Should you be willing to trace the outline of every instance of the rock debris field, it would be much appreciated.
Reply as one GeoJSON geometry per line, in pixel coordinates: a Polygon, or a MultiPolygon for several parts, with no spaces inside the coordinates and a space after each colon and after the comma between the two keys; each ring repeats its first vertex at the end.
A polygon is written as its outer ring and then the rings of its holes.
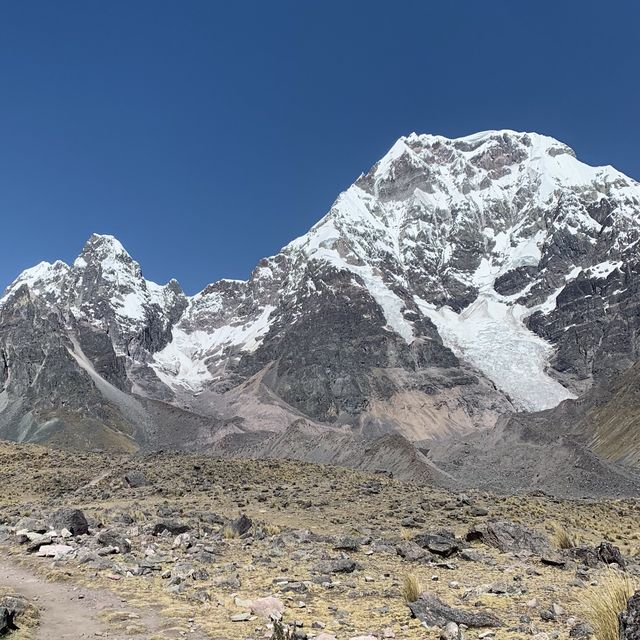
{"type": "Polygon", "coordinates": [[[636,500],[560,500],[541,494],[503,496],[480,493],[459,494],[397,481],[385,475],[286,461],[217,460],[194,455],[161,453],[144,456],[110,456],[49,450],[34,445],[0,444],[0,628],[12,638],[120,638],[303,639],[332,640],[460,638],[589,638],[593,633],[588,608],[592,594],[615,575],[635,586],[640,575],[638,541],[640,514],[636,500]]]}

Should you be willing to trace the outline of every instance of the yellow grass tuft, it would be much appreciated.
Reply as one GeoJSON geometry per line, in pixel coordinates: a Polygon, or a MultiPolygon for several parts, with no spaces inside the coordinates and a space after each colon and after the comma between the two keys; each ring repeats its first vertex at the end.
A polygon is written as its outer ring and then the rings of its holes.
{"type": "Polygon", "coordinates": [[[576,538],[570,533],[568,529],[560,525],[556,525],[553,536],[553,540],[556,546],[560,549],[570,549],[574,548],[578,546],[576,538]]]}
{"type": "Polygon", "coordinates": [[[408,574],[404,577],[402,589],[402,596],[407,603],[416,601],[423,590],[423,588],[418,578],[415,574],[408,574]]]}
{"type": "Polygon", "coordinates": [[[594,637],[598,640],[619,640],[619,614],[626,610],[628,600],[634,594],[634,586],[629,576],[622,572],[611,569],[598,581],[598,585],[586,591],[584,597],[585,617],[594,630],[594,637]]]}
{"type": "Polygon", "coordinates": [[[239,534],[238,533],[235,529],[228,525],[227,525],[223,528],[222,533],[222,535],[224,539],[235,539],[239,538],[239,534]]]}
{"type": "Polygon", "coordinates": [[[268,536],[272,536],[279,535],[282,531],[282,527],[276,524],[266,523],[262,525],[263,532],[268,536]]]}

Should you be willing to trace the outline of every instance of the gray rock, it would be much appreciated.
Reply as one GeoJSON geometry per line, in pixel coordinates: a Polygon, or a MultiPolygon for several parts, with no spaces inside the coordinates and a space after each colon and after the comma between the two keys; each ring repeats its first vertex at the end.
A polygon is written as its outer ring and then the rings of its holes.
{"type": "Polygon", "coordinates": [[[320,563],[314,567],[314,571],[321,574],[344,573],[351,573],[356,570],[357,566],[356,562],[348,559],[339,559],[335,560],[331,560],[320,563]]]}
{"type": "Polygon", "coordinates": [[[227,526],[233,531],[236,535],[241,536],[249,532],[253,524],[252,520],[244,514],[236,519],[229,522],[227,526]]]}
{"type": "Polygon", "coordinates": [[[589,624],[585,622],[578,622],[572,626],[569,632],[569,636],[572,638],[576,638],[580,640],[585,640],[593,635],[593,630],[589,624]]]}
{"type": "Polygon", "coordinates": [[[66,528],[73,535],[83,535],[89,533],[89,526],[86,518],[84,514],[81,510],[73,508],[61,508],[52,515],[51,520],[53,527],[59,530],[66,528]]]}
{"type": "Polygon", "coordinates": [[[454,622],[450,622],[446,624],[444,629],[440,635],[440,640],[462,640],[462,634],[458,625],[454,622]]]}
{"type": "Polygon", "coordinates": [[[26,518],[21,518],[15,525],[16,531],[26,530],[42,534],[46,533],[48,530],[47,524],[43,520],[35,518],[28,517],[26,518]]]}
{"type": "Polygon", "coordinates": [[[423,548],[427,549],[434,554],[444,557],[449,557],[461,550],[460,544],[450,532],[440,532],[438,533],[426,533],[420,534],[414,537],[414,542],[423,548]]]}
{"type": "Polygon", "coordinates": [[[161,535],[162,533],[167,532],[172,535],[176,535],[188,532],[191,528],[188,524],[181,522],[170,520],[161,520],[154,525],[153,530],[153,535],[161,535]]]}
{"type": "Polygon", "coordinates": [[[397,545],[397,554],[408,561],[413,562],[432,557],[430,556],[432,555],[414,541],[404,541],[397,545]]]}
{"type": "Polygon", "coordinates": [[[128,472],[124,476],[124,481],[126,485],[130,488],[138,488],[143,487],[147,485],[147,481],[146,477],[143,472],[133,470],[128,472]]]}
{"type": "Polygon", "coordinates": [[[97,536],[97,540],[101,545],[116,548],[121,553],[125,554],[130,552],[131,546],[128,540],[123,535],[116,531],[112,530],[102,530],[97,536]]]}
{"type": "Polygon", "coordinates": [[[618,564],[622,569],[627,565],[619,549],[610,543],[606,542],[601,542],[599,546],[597,547],[596,552],[601,561],[607,564],[618,564]]]}
{"type": "Polygon", "coordinates": [[[636,591],[632,597],[628,601],[626,609],[620,616],[620,640],[640,640],[640,591],[636,591]]]}
{"type": "Polygon", "coordinates": [[[551,547],[549,539],[544,535],[534,530],[509,521],[494,521],[476,525],[470,529],[466,536],[467,541],[479,540],[488,545],[496,548],[503,552],[527,552],[535,554],[549,556],[551,547]]]}
{"type": "Polygon", "coordinates": [[[334,550],[353,551],[357,551],[360,546],[360,541],[355,538],[350,537],[346,537],[339,540],[334,544],[334,550]]]}
{"type": "Polygon", "coordinates": [[[447,605],[434,594],[429,592],[422,592],[415,602],[407,603],[412,614],[426,625],[442,627],[451,622],[476,628],[487,627],[499,627],[503,624],[494,614],[487,612],[477,612],[453,608],[447,605]]]}
{"type": "Polygon", "coordinates": [[[15,612],[3,606],[0,606],[0,635],[4,635],[9,633],[12,631],[18,629],[14,622],[15,612]]]}

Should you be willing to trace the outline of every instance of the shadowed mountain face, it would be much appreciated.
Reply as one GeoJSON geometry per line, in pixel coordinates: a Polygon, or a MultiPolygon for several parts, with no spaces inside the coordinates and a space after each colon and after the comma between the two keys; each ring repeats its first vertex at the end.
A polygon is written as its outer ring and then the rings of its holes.
{"type": "MultiPolygon", "coordinates": [[[[481,438],[500,420],[491,437],[515,424],[500,417],[517,412],[544,411],[592,389],[605,388],[638,359],[640,320],[640,264],[636,256],[640,233],[640,185],[610,167],[592,168],[578,161],[570,148],[547,136],[495,130],[458,139],[413,134],[397,141],[385,157],[337,199],[330,212],[307,233],[257,265],[248,281],[222,280],[189,298],[174,280],[162,287],[145,279],[139,266],[114,237],[93,235],[72,265],[43,263],[22,273],[0,299],[0,434],[9,439],[122,450],[164,447],[211,450],[241,442],[240,450],[260,440],[262,455],[275,455],[287,432],[294,441],[301,431],[287,429],[302,420],[310,427],[363,443],[380,437],[390,447],[401,446],[386,434],[400,435],[402,443],[460,437],[481,438]]],[[[590,410],[566,427],[584,435],[584,446],[615,462],[636,462],[633,411],[618,421],[617,398],[631,406],[629,386],[622,385],[609,402],[589,401],[590,410]]],[[[365,450],[351,456],[349,464],[359,466],[365,450]]]]}

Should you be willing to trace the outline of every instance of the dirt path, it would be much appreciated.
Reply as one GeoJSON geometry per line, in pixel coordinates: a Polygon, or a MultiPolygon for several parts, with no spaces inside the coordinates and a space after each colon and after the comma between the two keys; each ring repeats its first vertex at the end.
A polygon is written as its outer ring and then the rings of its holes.
{"type": "MultiPolygon", "coordinates": [[[[16,565],[5,559],[0,559],[0,587],[25,597],[39,610],[40,622],[35,638],[39,640],[79,640],[85,638],[107,638],[111,640],[147,640],[160,637],[164,638],[176,637],[166,629],[162,629],[163,620],[154,612],[144,612],[127,606],[126,602],[111,592],[94,590],[63,583],[47,581],[25,568],[16,565]],[[120,628],[115,630],[103,622],[102,616],[108,612],[117,613],[120,628]],[[133,626],[128,630],[124,630],[128,623],[133,626]]],[[[203,638],[197,633],[189,633],[190,638],[203,638]]]]}

